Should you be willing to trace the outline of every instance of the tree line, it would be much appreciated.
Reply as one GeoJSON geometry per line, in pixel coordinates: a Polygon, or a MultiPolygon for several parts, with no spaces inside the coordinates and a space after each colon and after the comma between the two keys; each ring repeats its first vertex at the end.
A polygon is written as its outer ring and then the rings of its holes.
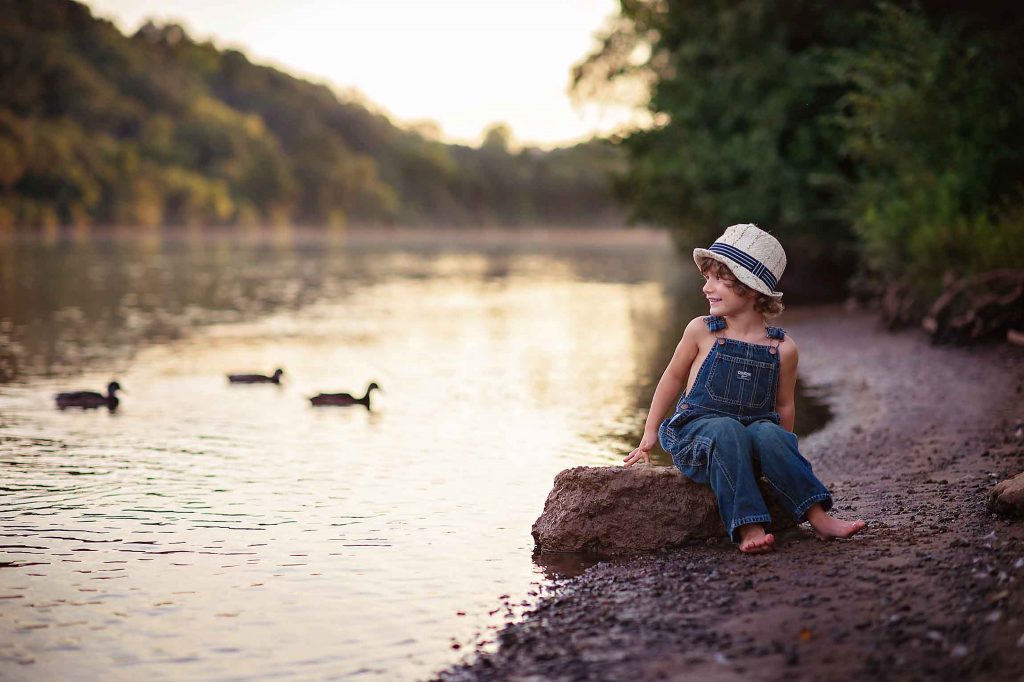
{"type": "Polygon", "coordinates": [[[148,24],[129,37],[73,0],[0,0],[0,227],[28,228],[67,225],[222,225],[282,223],[314,225],[548,225],[617,223],[622,218],[609,190],[609,177],[622,167],[621,151],[603,139],[549,151],[510,148],[508,128],[494,125],[481,148],[441,143],[421,130],[401,128],[360,101],[339,96],[329,88],[252,62],[240,52],[193,40],[180,26],[148,24]]]}
{"type": "Polygon", "coordinates": [[[848,0],[620,0],[622,14],[603,32],[599,48],[576,65],[574,87],[578,97],[603,97],[629,83],[646,88],[654,126],[622,137],[629,164],[615,188],[636,219],[664,224],[687,246],[712,241],[725,224],[755,221],[771,229],[800,255],[791,261],[816,263],[812,277],[853,273],[854,290],[869,297],[897,284],[910,296],[934,297],[952,277],[1024,264],[1024,17],[1015,3],[999,0],[963,3],[952,0],[870,3],[848,0]]]}

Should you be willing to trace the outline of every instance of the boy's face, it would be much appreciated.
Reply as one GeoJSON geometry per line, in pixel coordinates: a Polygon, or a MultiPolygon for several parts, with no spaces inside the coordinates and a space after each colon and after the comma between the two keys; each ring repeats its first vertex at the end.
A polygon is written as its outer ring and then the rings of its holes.
{"type": "Polygon", "coordinates": [[[726,267],[715,264],[704,271],[705,284],[702,290],[709,303],[710,315],[721,316],[734,315],[745,310],[753,305],[753,299],[748,289],[736,281],[726,267]]]}

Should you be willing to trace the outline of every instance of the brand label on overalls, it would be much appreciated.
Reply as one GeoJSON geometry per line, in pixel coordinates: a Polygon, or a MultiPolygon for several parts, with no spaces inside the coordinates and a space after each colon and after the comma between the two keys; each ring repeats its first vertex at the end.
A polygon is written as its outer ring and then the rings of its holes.
{"type": "Polygon", "coordinates": [[[741,370],[737,370],[737,375],[739,379],[744,380],[750,380],[752,376],[751,372],[741,370]]]}

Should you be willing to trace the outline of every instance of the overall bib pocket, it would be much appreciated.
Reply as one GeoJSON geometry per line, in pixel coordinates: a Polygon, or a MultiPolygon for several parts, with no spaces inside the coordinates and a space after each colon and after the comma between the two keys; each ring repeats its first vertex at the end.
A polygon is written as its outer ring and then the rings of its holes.
{"type": "Polygon", "coordinates": [[[719,352],[716,356],[705,384],[705,388],[711,397],[720,402],[754,408],[763,407],[775,386],[775,378],[776,364],[767,362],[762,362],[719,352]]]}

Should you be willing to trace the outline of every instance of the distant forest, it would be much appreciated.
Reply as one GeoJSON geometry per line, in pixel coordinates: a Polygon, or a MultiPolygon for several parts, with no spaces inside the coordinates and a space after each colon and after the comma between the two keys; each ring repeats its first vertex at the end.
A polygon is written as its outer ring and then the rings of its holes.
{"type": "Polygon", "coordinates": [[[509,149],[509,129],[495,124],[480,148],[440,143],[416,130],[403,129],[359,102],[341,98],[328,88],[249,61],[244,54],[191,39],[178,25],[147,25],[128,38],[110,22],[93,17],[87,6],[70,0],[0,0],[0,227],[34,228],[70,225],[211,226],[248,224],[512,226],[620,224],[622,219],[611,192],[609,177],[625,169],[621,149],[602,139],[556,150],[509,149]]]}

